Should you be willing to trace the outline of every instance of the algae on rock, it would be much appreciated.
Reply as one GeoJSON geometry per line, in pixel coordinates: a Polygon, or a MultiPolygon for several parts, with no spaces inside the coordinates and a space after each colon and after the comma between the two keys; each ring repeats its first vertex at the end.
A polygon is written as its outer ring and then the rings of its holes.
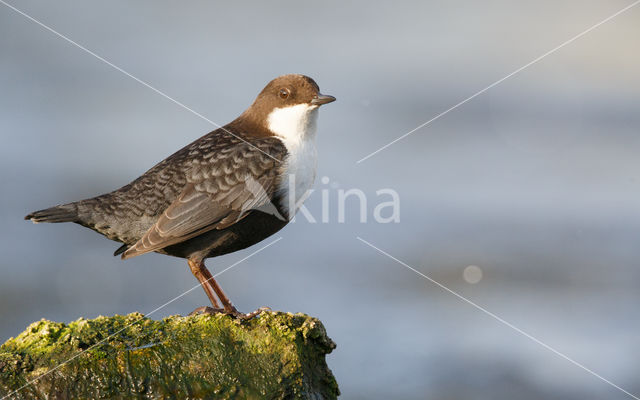
{"type": "Polygon", "coordinates": [[[172,316],[157,322],[137,313],[122,316],[101,317],[91,320],[81,319],[67,324],[41,320],[30,325],[23,333],[0,346],[0,397],[15,399],[181,398],[232,399],[333,399],[339,395],[337,383],[324,359],[335,347],[319,320],[305,315],[275,312],[263,312],[257,317],[244,322],[225,315],[172,316]]]}

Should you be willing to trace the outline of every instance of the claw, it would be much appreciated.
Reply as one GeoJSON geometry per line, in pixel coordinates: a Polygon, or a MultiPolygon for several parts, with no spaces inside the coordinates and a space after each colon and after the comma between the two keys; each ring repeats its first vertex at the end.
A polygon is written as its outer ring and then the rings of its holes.
{"type": "Polygon", "coordinates": [[[223,309],[219,308],[215,308],[207,306],[202,306],[204,307],[199,307],[194,310],[190,313],[187,315],[191,316],[203,314],[213,315],[222,313],[226,313],[223,309]]]}
{"type": "Polygon", "coordinates": [[[227,309],[218,308],[214,308],[209,306],[203,306],[197,308],[187,315],[191,316],[205,314],[211,315],[222,314],[228,315],[241,320],[248,320],[253,318],[266,311],[272,311],[271,307],[261,307],[254,311],[250,313],[245,313],[239,312],[236,308],[232,306],[227,309]]]}
{"type": "Polygon", "coordinates": [[[230,305],[225,307],[224,312],[225,314],[241,320],[245,320],[249,319],[253,317],[253,315],[243,313],[238,311],[234,306],[230,305]]]}
{"type": "Polygon", "coordinates": [[[244,314],[241,318],[246,320],[251,319],[257,316],[263,312],[267,311],[271,311],[273,310],[269,307],[261,307],[256,310],[250,313],[244,314]]]}

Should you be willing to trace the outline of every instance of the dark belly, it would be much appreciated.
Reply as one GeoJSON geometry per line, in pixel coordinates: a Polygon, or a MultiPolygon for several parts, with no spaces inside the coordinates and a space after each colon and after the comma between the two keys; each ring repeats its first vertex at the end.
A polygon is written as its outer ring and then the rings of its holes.
{"type": "Polygon", "coordinates": [[[244,249],[263,240],[277,232],[285,226],[288,222],[280,219],[272,215],[257,211],[252,211],[252,213],[228,228],[221,230],[215,229],[181,243],[166,247],[158,252],[182,258],[201,259],[218,256],[244,249]]]}

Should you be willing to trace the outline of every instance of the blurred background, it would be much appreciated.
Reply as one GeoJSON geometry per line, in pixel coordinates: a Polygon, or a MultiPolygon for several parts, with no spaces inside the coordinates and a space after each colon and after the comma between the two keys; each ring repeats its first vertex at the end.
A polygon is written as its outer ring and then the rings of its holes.
{"type": "MultiPolygon", "coordinates": [[[[261,306],[319,317],[339,347],[327,358],[345,399],[625,399],[630,397],[358,241],[358,235],[632,393],[640,395],[639,371],[640,193],[640,6],[632,9],[360,164],[356,161],[628,5],[631,1],[447,2],[274,2],[245,5],[217,2],[111,1],[57,2],[20,0],[13,5],[221,125],[238,116],[270,79],[287,72],[305,73],[317,80],[323,92],[339,99],[321,110],[319,125],[319,176],[331,179],[306,201],[311,214],[321,215],[321,189],[329,190],[331,207],[337,204],[336,189],[360,188],[367,194],[369,223],[360,223],[358,202],[349,200],[346,223],[338,223],[334,210],[326,224],[313,224],[300,217],[281,232],[283,240],[224,273],[219,280],[239,309],[249,311],[261,306]],[[381,188],[393,188],[401,197],[400,224],[376,224],[371,217],[381,188]]],[[[153,254],[123,262],[111,254],[119,245],[75,224],[33,225],[21,219],[30,211],[101,194],[122,186],[171,153],[212,129],[208,123],[0,4],[0,219],[0,342],[15,335],[40,317],[64,322],[83,317],[150,311],[197,284],[183,260],[153,254]]],[[[156,313],[153,317],[187,313],[208,301],[199,288],[156,313]]],[[[209,261],[210,270],[218,272],[256,250],[259,246],[209,261]]]]}

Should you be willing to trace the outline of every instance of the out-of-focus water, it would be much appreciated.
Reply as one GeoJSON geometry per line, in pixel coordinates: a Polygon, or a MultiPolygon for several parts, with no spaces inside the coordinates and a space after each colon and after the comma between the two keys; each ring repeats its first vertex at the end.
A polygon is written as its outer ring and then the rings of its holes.
{"type": "MultiPolygon", "coordinates": [[[[284,239],[221,275],[220,283],[241,310],[264,307],[319,316],[339,347],[327,358],[346,399],[374,398],[487,399],[625,399],[629,396],[356,239],[360,237],[633,394],[639,395],[639,295],[640,177],[640,54],[640,9],[632,9],[362,163],[356,161],[624,7],[629,2],[567,1],[524,4],[506,1],[449,3],[421,2],[381,5],[359,2],[233,4],[144,2],[89,3],[22,1],[14,5],[221,125],[236,117],[272,77],[293,71],[314,77],[323,91],[339,99],[322,109],[319,124],[320,176],[330,177],[307,202],[311,214],[321,215],[321,189],[330,190],[330,223],[313,224],[299,218],[280,233],[284,239]],[[401,197],[401,223],[377,224],[371,219],[378,189],[393,188],[401,197]],[[337,189],[359,188],[368,194],[368,223],[359,223],[357,202],[348,202],[347,223],[337,223],[337,189]],[[484,275],[476,285],[465,282],[462,272],[469,264],[479,266],[484,275]]],[[[123,262],[110,255],[119,245],[77,225],[31,225],[21,219],[29,211],[110,191],[131,180],[162,158],[211,129],[209,124],[12,11],[0,5],[0,159],[2,239],[0,243],[0,341],[17,334],[30,322],[43,318],[61,321],[106,314],[150,311],[197,284],[184,261],[153,254],[123,262]]],[[[154,317],[188,312],[207,301],[199,289],[160,310],[154,317]]],[[[259,246],[208,262],[217,272],[255,251],[259,246]]]]}

